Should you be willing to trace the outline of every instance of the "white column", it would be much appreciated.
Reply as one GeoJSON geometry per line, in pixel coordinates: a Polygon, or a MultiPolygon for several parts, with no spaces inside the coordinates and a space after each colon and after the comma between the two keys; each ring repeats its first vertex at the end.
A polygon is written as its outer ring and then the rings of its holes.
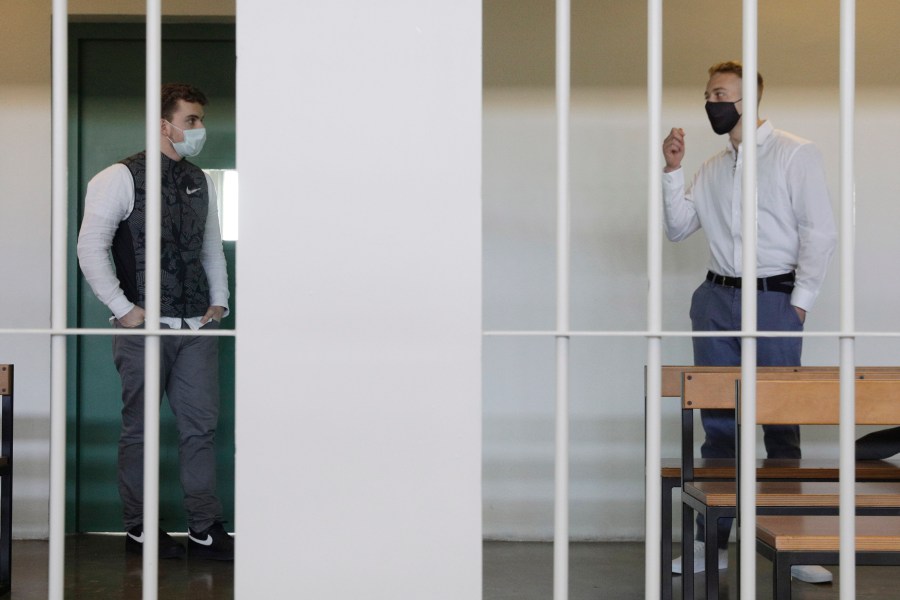
{"type": "Polygon", "coordinates": [[[236,269],[239,285],[236,391],[236,527],[235,598],[331,598],[473,600],[481,597],[481,102],[481,1],[473,0],[426,2],[285,2],[281,0],[237,0],[237,128],[241,237],[236,269]],[[260,126],[260,114],[277,129],[260,126]]]}
{"type": "Polygon", "coordinates": [[[757,217],[757,76],[757,0],[743,0],[743,54],[742,151],[743,155],[742,220],[743,249],[742,324],[741,415],[739,501],[741,568],[740,595],[744,598],[756,598],[756,546],[756,379],[757,345],[755,336],[757,329],[757,217]]]}
{"type": "Polygon", "coordinates": [[[855,420],[855,312],[854,289],[855,224],[854,163],[855,69],[855,0],[841,0],[840,24],[840,107],[841,121],[840,152],[841,165],[840,192],[841,217],[840,222],[841,239],[840,352],[841,395],[840,412],[840,563],[839,572],[841,600],[852,600],[855,596],[855,420]]]}

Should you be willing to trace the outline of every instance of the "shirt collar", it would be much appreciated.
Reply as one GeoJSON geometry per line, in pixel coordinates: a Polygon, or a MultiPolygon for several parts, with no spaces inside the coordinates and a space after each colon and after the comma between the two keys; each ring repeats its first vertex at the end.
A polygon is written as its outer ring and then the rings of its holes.
{"type": "MultiPolygon", "coordinates": [[[[774,127],[769,120],[765,120],[757,129],[757,146],[760,147],[765,144],[774,131],[774,127]]],[[[726,142],[726,147],[730,153],[734,154],[737,153],[730,141],[726,142]]]]}

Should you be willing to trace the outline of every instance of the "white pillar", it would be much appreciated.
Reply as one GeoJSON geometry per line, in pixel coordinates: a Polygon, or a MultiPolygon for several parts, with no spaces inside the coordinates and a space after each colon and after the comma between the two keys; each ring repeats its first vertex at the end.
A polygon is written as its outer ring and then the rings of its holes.
{"type": "Polygon", "coordinates": [[[431,2],[284,2],[280,0],[237,0],[237,163],[240,174],[240,249],[236,258],[240,300],[237,307],[236,506],[236,598],[333,598],[471,600],[481,596],[481,100],[481,2],[474,0],[431,2]]]}

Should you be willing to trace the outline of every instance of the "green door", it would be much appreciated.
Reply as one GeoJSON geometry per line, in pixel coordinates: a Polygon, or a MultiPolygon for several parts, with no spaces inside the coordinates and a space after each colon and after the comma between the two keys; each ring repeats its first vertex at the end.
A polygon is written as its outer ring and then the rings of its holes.
{"type": "MultiPolygon", "coordinates": [[[[70,27],[69,212],[69,324],[84,328],[109,328],[109,311],[95,297],[77,267],[75,243],[83,212],[86,184],[98,171],[145,148],[145,29],[143,25],[101,24],[74,24],[70,27]]],[[[69,342],[68,455],[67,524],[68,531],[120,531],[122,527],[116,467],[121,404],[119,378],[112,362],[110,335],[73,337],[69,342]]],[[[204,91],[210,100],[206,120],[209,138],[202,153],[191,161],[205,169],[235,169],[235,41],[233,25],[169,25],[163,28],[162,82],[190,82],[204,91]]],[[[233,524],[234,488],[234,339],[220,338],[221,413],[217,438],[219,492],[225,509],[225,519],[233,524]]],[[[161,409],[160,514],[162,526],[170,530],[186,530],[178,472],[177,433],[171,411],[165,401],[161,409]]],[[[226,242],[232,315],[235,310],[234,272],[235,242],[226,242]]],[[[233,328],[234,318],[229,315],[222,328],[233,328]]]]}

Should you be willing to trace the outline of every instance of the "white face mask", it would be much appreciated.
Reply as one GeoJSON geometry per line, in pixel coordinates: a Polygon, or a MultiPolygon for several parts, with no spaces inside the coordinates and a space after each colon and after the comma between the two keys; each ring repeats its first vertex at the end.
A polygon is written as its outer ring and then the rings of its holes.
{"type": "Polygon", "coordinates": [[[196,156],[201,152],[206,140],[206,128],[192,129],[182,129],[167,121],[173,127],[183,132],[184,141],[180,142],[174,142],[171,138],[167,138],[172,143],[173,147],[178,154],[183,157],[192,157],[196,156]]]}

